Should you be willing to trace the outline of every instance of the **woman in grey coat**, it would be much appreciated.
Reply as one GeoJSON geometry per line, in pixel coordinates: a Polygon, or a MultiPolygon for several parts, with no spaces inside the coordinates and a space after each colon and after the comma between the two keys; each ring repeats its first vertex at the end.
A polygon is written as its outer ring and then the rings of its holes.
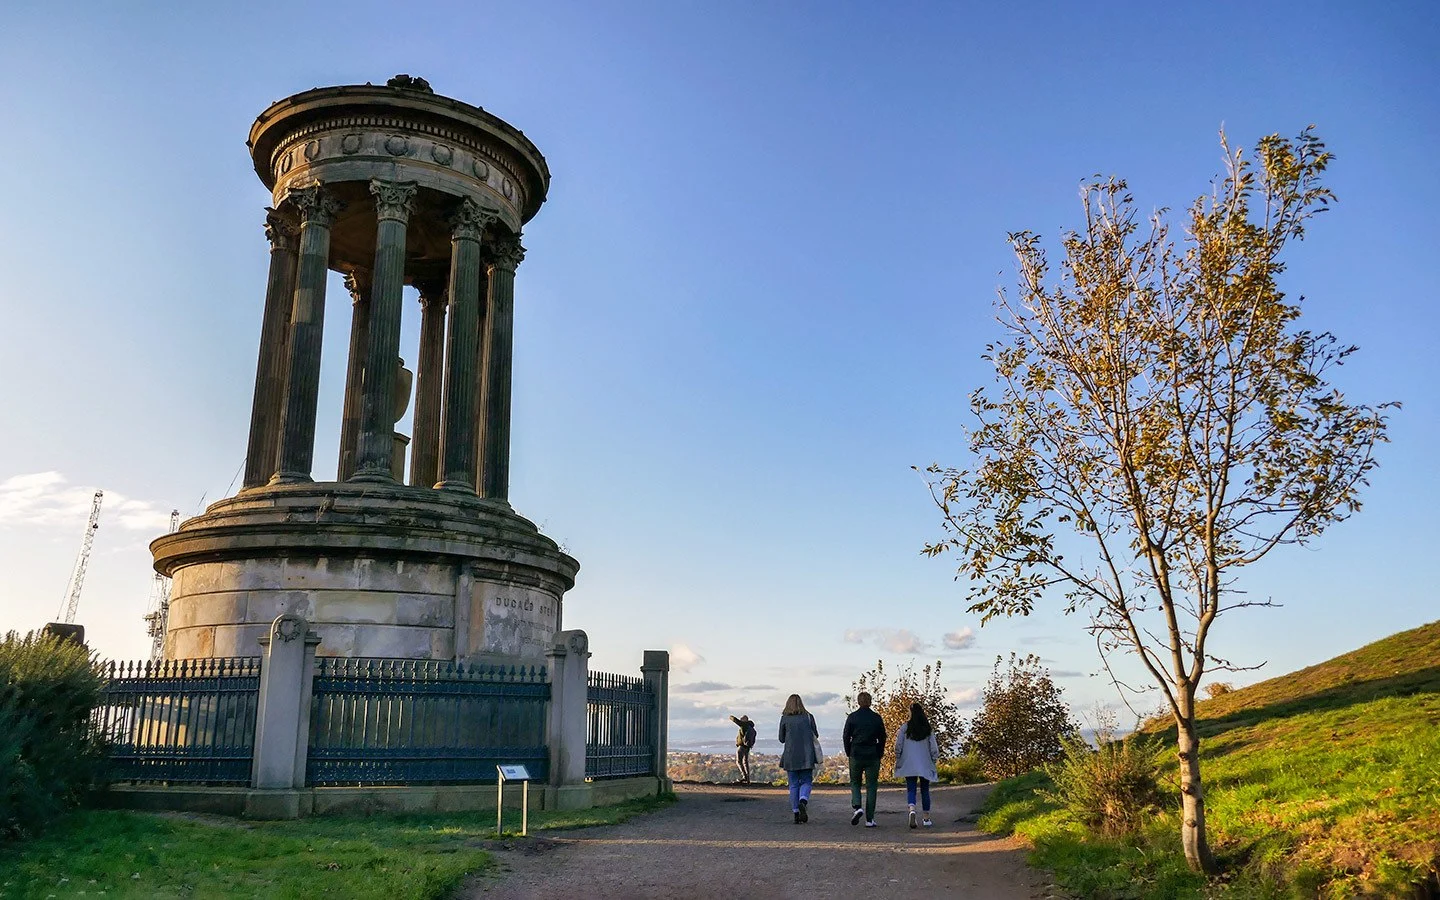
{"type": "Polygon", "coordinates": [[[911,706],[910,718],[901,728],[895,744],[896,756],[895,775],[906,779],[909,828],[917,828],[916,802],[917,784],[923,805],[923,825],[930,828],[933,824],[931,817],[930,783],[937,780],[938,742],[932,726],[921,704],[914,702],[911,706]]]}
{"type": "Polygon", "coordinates": [[[800,824],[808,821],[808,801],[810,796],[814,769],[818,763],[816,752],[818,729],[813,716],[805,708],[799,694],[791,694],[785,705],[779,725],[779,740],[784,746],[780,762],[787,775],[790,797],[795,824],[800,824]]]}

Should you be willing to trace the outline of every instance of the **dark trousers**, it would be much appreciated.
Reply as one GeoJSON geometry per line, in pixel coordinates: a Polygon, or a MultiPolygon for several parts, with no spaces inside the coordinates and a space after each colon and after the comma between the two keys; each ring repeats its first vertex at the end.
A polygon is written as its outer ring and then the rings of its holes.
{"type": "Polygon", "coordinates": [[[852,808],[857,809],[861,808],[862,775],[865,788],[864,807],[867,821],[874,821],[880,764],[880,760],[863,760],[853,757],[848,758],[852,799],[852,808]]]}
{"type": "Polygon", "coordinates": [[[747,782],[750,780],[750,768],[749,759],[750,747],[743,745],[739,745],[736,749],[737,763],[740,773],[742,781],[747,782]]]}
{"type": "Polygon", "coordinates": [[[930,781],[926,778],[915,776],[906,776],[907,802],[912,808],[916,802],[917,782],[924,811],[928,813],[931,809],[930,800],[930,781]]]}

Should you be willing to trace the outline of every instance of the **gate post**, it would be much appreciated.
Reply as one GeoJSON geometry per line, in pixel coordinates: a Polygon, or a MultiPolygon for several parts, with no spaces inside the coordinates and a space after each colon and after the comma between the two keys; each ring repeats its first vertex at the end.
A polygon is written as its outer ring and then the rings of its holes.
{"type": "Polygon", "coordinates": [[[655,749],[654,769],[660,794],[673,791],[673,784],[668,775],[668,706],[669,652],[662,650],[645,650],[641,670],[647,690],[654,698],[653,722],[651,728],[655,749]]]}
{"type": "Polygon", "coordinates": [[[549,782],[546,789],[545,809],[583,809],[593,806],[593,791],[586,779],[588,686],[588,636],[582,629],[557,632],[552,648],[546,654],[551,686],[547,726],[547,738],[549,757],[549,782]]]}
{"type": "Polygon", "coordinates": [[[319,634],[310,633],[306,621],[297,615],[286,614],[275,618],[268,634],[258,639],[263,649],[252,770],[251,790],[246,798],[245,815],[252,818],[296,818],[309,811],[301,808],[301,792],[305,785],[309,724],[315,652],[320,640],[319,634]]]}

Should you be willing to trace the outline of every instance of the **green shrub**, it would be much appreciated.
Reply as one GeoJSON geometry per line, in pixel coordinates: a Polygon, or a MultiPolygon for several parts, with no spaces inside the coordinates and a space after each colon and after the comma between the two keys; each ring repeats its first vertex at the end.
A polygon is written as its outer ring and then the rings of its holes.
{"type": "Polygon", "coordinates": [[[989,780],[984,771],[983,765],[979,758],[973,755],[960,755],[940,761],[937,766],[937,773],[942,782],[961,784],[974,784],[983,783],[989,780]]]}
{"type": "Polygon", "coordinates": [[[1040,791],[1044,797],[1065,807],[1074,819],[1093,831],[1114,837],[1133,834],[1140,830],[1151,811],[1162,805],[1165,798],[1159,786],[1159,747],[1146,737],[1133,735],[1124,740],[1113,740],[1113,731],[1097,729],[1095,749],[1081,738],[1072,736],[1064,738],[1064,756],[1046,768],[1054,789],[1040,791]]]}
{"type": "Polygon", "coordinates": [[[1038,655],[1028,654],[1022,658],[1012,653],[1006,668],[1002,670],[1003,657],[997,656],[990,679],[982,693],[982,706],[970,721],[961,751],[980,759],[990,780],[1015,777],[1060,759],[1064,751],[1063,739],[1078,734],[1079,729],[1064,701],[1062,689],[1054,682],[1038,655]]]}
{"type": "Polygon", "coordinates": [[[99,696],[101,680],[88,651],[81,645],[32,632],[22,637],[12,630],[0,642],[0,842],[30,835],[75,802],[94,780],[104,759],[101,746],[89,733],[89,715],[99,696]]]}

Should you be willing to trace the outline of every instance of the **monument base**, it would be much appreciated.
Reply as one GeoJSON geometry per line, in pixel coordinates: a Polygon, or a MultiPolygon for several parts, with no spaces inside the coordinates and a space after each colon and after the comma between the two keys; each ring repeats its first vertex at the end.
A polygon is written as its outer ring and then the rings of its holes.
{"type": "Polygon", "coordinates": [[[167,659],[253,656],[277,615],[301,615],[321,638],[318,656],[461,660],[468,663],[541,664],[562,624],[562,594],[572,586],[579,564],[506,504],[455,492],[377,484],[311,483],[257,487],[222,501],[151,544],[156,570],[173,577],[164,653],[167,659]]]}

